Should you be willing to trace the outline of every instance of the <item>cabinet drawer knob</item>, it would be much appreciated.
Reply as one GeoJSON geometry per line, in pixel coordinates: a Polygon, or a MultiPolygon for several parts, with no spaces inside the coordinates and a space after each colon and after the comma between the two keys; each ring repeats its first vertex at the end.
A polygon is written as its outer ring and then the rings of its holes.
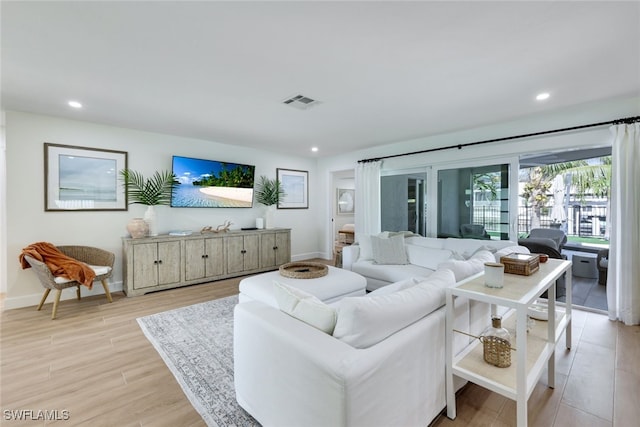
{"type": "Polygon", "coordinates": [[[162,264],[162,260],[158,260],[158,264],[162,264]]]}
{"type": "Polygon", "coordinates": [[[274,245],[273,250],[277,250],[278,248],[279,247],[275,246],[274,245]]]}
{"type": "Polygon", "coordinates": [[[241,253],[244,254],[246,253],[246,250],[241,250],[241,253]]]}

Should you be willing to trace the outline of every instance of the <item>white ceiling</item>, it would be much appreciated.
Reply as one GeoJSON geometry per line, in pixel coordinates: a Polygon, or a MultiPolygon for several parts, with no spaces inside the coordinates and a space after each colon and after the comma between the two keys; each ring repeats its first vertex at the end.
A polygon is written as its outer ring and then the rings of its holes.
{"type": "Polygon", "coordinates": [[[322,156],[451,131],[491,124],[581,104],[640,94],[640,2],[127,2],[2,2],[2,109],[25,111],[309,156],[322,156]],[[281,104],[282,100],[300,93],[321,102],[304,111],[281,104]],[[84,103],[84,109],[74,111],[65,104],[72,98],[84,103]],[[545,90],[552,95],[546,102],[535,102],[535,95],[545,90]],[[320,148],[317,154],[310,153],[312,145],[320,148]]]}

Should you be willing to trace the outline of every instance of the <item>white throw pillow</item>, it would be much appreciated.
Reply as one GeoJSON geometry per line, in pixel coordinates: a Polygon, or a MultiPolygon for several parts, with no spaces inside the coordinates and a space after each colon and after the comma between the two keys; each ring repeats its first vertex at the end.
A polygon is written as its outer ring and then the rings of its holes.
{"type": "Polygon", "coordinates": [[[445,300],[445,293],[444,288],[455,285],[454,273],[445,270],[435,272],[417,285],[389,294],[358,297],[346,297],[341,300],[337,322],[332,336],[356,348],[367,348],[383,340],[391,335],[426,316],[443,305],[445,300]]]}
{"type": "Polygon", "coordinates": [[[410,244],[406,245],[406,246],[406,251],[409,263],[432,270],[436,270],[439,263],[451,258],[452,254],[451,250],[437,249],[421,246],[410,244]]]}
{"type": "Polygon", "coordinates": [[[389,238],[383,238],[375,236],[370,237],[374,262],[377,264],[398,265],[408,264],[407,257],[404,245],[404,235],[397,235],[389,238]]]}
{"type": "Polygon", "coordinates": [[[360,248],[358,260],[372,260],[373,256],[371,244],[371,236],[359,233],[356,233],[356,241],[360,248]]]}
{"type": "Polygon", "coordinates": [[[495,262],[494,256],[491,252],[484,250],[478,250],[469,260],[450,260],[443,262],[438,265],[438,270],[444,269],[452,271],[455,277],[456,283],[466,278],[483,271],[485,262],[495,262]]]}
{"type": "Polygon", "coordinates": [[[450,260],[440,263],[438,266],[437,271],[448,270],[454,274],[456,283],[464,279],[482,271],[481,264],[478,262],[473,262],[469,260],[450,260]]]}
{"type": "Polygon", "coordinates": [[[495,263],[495,258],[494,254],[490,251],[486,250],[479,250],[469,259],[472,260],[477,260],[479,261],[484,265],[485,262],[495,263]]]}
{"type": "Polygon", "coordinates": [[[505,256],[514,253],[529,254],[530,252],[528,248],[527,247],[515,245],[516,246],[511,246],[501,249],[494,253],[494,261],[491,262],[497,262],[499,263],[502,256],[505,256]]]}
{"type": "Polygon", "coordinates": [[[274,293],[280,310],[288,314],[293,317],[329,334],[333,333],[337,318],[336,310],[324,303],[314,296],[296,288],[274,281],[274,293]]]}

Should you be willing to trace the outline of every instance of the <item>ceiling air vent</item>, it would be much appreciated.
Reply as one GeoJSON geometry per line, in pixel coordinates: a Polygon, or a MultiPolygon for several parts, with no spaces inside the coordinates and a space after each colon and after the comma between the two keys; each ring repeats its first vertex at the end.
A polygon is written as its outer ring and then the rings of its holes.
{"type": "Polygon", "coordinates": [[[299,94],[284,100],[283,104],[291,106],[295,108],[304,110],[310,107],[319,103],[320,102],[303,95],[299,94]]]}

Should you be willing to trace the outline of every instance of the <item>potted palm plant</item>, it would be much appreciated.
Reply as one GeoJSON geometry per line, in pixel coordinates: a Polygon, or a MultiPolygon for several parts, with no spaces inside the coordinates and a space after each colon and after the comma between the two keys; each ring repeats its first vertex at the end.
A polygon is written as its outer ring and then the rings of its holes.
{"type": "Polygon", "coordinates": [[[147,209],[144,215],[144,220],[148,226],[148,236],[158,236],[156,217],[154,206],[159,205],[169,205],[175,188],[179,183],[175,175],[170,171],[155,172],[153,176],[149,178],[145,178],[142,173],[129,169],[125,169],[119,172],[126,191],[129,204],[139,204],[146,205],[147,209]]]}
{"type": "Polygon", "coordinates": [[[265,214],[265,228],[272,228],[274,210],[280,198],[284,197],[285,193],[278,179],[271,179],[263,175],[261,176],[255,190],[255,200],[266,207],[265,214]]]}

